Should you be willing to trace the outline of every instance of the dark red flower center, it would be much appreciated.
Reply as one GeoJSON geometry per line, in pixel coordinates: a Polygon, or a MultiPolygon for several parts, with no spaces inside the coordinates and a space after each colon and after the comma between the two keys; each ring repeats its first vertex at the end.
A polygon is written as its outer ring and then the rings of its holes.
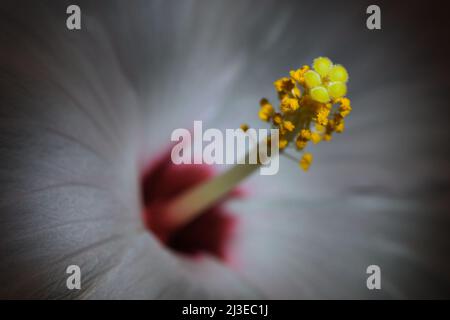
{"type": "Polygon", "coordinates": [[[163,211],[159,209],[166,205],[177,196],[202,182],[211,178],[214,174],[213,167],[206,165],[173,165],[169,154],[152,163],[150,167],[143,172],[142,181],[143,217],[146,227],[163,243],[171,250],[185,255],[194,256],[205,253],[215,256],[225,261],[228,257],[227,246],[232,235],[236,222],[236,218],[228,213],[224,207],[224,201],[240,194],[235,190],[225,199],[207,210],[197,218],[185,226],[173,232],[168,232],[161,224],[163,211]]]}

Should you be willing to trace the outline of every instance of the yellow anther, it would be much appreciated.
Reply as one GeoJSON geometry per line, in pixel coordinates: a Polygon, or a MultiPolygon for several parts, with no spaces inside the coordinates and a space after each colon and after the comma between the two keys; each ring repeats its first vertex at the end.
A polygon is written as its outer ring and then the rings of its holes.
{"type": "Polygon", "coordinates": [[[311,134],[311,140],[314,144],[318,144],[322,139],[320,135],[321,134],[319,134],[315,132],[311,134]]]}
{"type": "Polygon", "coordinates": [[[293,81],[289,78],[285,77],[274,82],[275,90],[276,88],[277,92],[287,92],[291,91],[294,87],[295,85],[293,81]]]}
{"type": "Polygon", "coordinates": [[[284,80],[280,79],[274,82],[274,86],[277,92],[279,92],[283,91],[283,81],[284,80]]]}
{"type": "Polygon", "coordinates": [[[334,131],[335,127],[335,121],[334,119],[330,119],[327,124],[326,126],[326,130],[327,132],[331,132],[334,131]]]}
{"type": "Polygon", "coordinates": [[[283,149],[287,147],[286,146],[288,145],[288,140],[284,138],[280,138],[279,143],[279,149],[283,149]]]}
{"type": "Polygon", "coordinates": [[[281,115],[282,114],[277,113],[273,116],[273,120],[274,124],[279,125],[281,125],[283,121],[283,119],[281,115]]]}
{"type": "Polygon", "coordinates": [[[301,139],[300,135],[296,140],[296,146],[298,150],[302,150],[306,147],[307,143],[307,141],[302,139],[301,139]]]}
{"type": "Polygon", "coordinates": [[[295,128],[294,124],[290,121],[284,121],[283,124],[283,126],[287,131],[292,132],[295,128]]]}
{"type": "Polygon", "coordinates": [[[327,108],[321,108],[317,114],[317,122],[321,125],[327,125],[328,121],[328,116],[330,112],[327,108]]]}
{"type": "Polygon", "coordinates": [[[302,69],[297,69],[299,70],[291,71],[290,70],[290,75],[292,79],[298,82],[300,82],[303,76],[304,71],[303,73],[302,69]]]}
{"type": "Polygon", "coordinates": [[[272,116],[273,116],[274,112],[274,111],[273,107],[269,104],[262,106],[259,112],[259,118],[264,121],[269,121],[272,116]]]}
{"type": "Polygon", "coordinates": [[[313,157],[311,153],[305,153],[301,159],[299,163],[300,167],[305,171],[309,171],[308,170],[313,160],[313,157]]]}
{"type": "Polygon", "coordinates": [[[312,135],[310,130],[308,129],[302,129],[300,133],[300,137],[305,140],[309,140],[311,139],[311,135],[312,135]]]}
{"type": "Polygon", "coordinates": [[[273,116],[274,112],[275,112],[273,107],[269,102],[267,99],[263,98],[262,100],[261,98],[260,105],[261,107],[258,114],[260,119],[264,121],[269,121],[272,116],[273,116]]]}
{"type": "Polygon", "coordinates": [[[341,98],[337,99],[337,102],[341,104],[341,106],[350,106],[350,101],[349,99],[344,97],[345,98],[341,98]]]}
{"type": "Polygon", "coordinates": [[[299,102],[297,98],[294,98],[284,97],[281,102],[280,108],[283,113],[291,112],[296,111],[299,107],[299,102]]]}
{"type": "Polygon", "coordinates": [[[292,89],[292,93],[295,98],[299,98],[301,97],[301,93],[300,89],[296,86],[292,89]]]}
{"type": "Polygon", "coordinates": [[[303,84],[305,80],[304,77],[305,71],[306,73],[309,69],[309,66],[305,65],[301,68],[296,70],[290,71],[290,75],[293,80],[301,84],[303,84]]]}
{"type": "Polygon", "coordinates": [[[299,107],[299,103],[298,99],[292,98],[294,99],[289,99],[288,104],[289,102],[289,105],[292,110],[292,111],[296,111],[299,107]]]}
{"type": "Polygon", "coordinates": [[[325,129],[325,127],[318,123],[316,123],[315,128],[317,132],[322,133],[325,129]]]}
{"type": "Polygon", "coordinates": [[[342,133],[343,132],[345,127],[344,122],[343,120],[337,124],[335,128],[335,132],[340,133],[342,133]]]}
{"type": "Polygon", "coordinates": [[[269,122],[270,117],[268,115],[264,110],[260,110],[258,116],[259,114],[259,118],[262,120],[267,122],[268,120],[269,122]]]}
{"type": "Polygon", "coordinates": [[[339,112],[342,117],[345,117],[349,115],[352,109],[350,105],[346,106],[348,105],[341,105],[339,108],[339,112]]]}

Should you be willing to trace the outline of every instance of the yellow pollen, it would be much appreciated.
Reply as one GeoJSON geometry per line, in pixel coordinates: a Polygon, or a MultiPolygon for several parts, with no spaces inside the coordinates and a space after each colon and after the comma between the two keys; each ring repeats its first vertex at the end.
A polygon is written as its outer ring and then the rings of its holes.
{"type": "Polygon", "coordinates": [[[339,108],[340,115],[343,117],[345,117],[349,115],[352,109],[350,105],[346,106],[348,105],[341,105],[339,108]]]}
{"type": "Polygon", "coordinates": [[[274,85],[278,93],[279,92],[285,92],[290,91],[294,88],[295,84],[294,83],[290,78],[284,77],[274,82],[274,85]]]}
{"type": "Polygon", "coordinates": [[[302,139],[300,138],[302,137],[298,137],[296,141],[296,146],[298,150],[302,150],[306,147],[307,143],[308,142],[302,139]]]}
{"type": "Polygon", "coordinates": [[[301,93],[300,89],[296,86],[292,89],[292,93],[294,97],[298,99],[299,98],[301,97],[301,93]]]}
{"type": "Polygon", "coordinates": [[[340,133],[342,133],[343,132],[345,127],[344,125],[344,121],[342,119],[342,123],[341,121],[340,123],[336,125],[335,132],[340,133]]]}
{"type": "Polygon", "coordinates": [[[325,129],[325,127],[320,124],[316,123],[315,128],[317,132],[322,133],[325,129]]]}
{"type": "Polygon", "coordinates": [[[291,121],[284,121],[283,123],[283,127],[290,132],[292,132],[295,128],[295,127],[291,121]]]}
{"type": "Polygon", "coordinates": [[[274,124],[279,125],[281,125],[283,120],[282,115],[278,113],[276,113],[273,118],[273,120],[274,124]]]}
{"type": "MultiPolygon", "coordinates": [[[[288,76],[275,80],[274,85],[279,101],[278,107],[274,108],[267,99],[262,99],[260,103],[259,117],[264,121],[271,123],[271,127],[280,130],[279,150],[286,148],[291,142],[295,142],[296,149],[303,154],[299,163],[303,170],[307,171],[312,162],[312,153],[302,153],[310,140],[314,145],[324,141],[330,141],[334,133],[341,133],[345,130],[344,117],[349,115],[352,110],[350,100],[346,97],[347,91],[347,83],[349,76],[346,69],[342,65],[334,64],[328,57],[318,57],[313,62],[312,69],[306,65],[290,71],[288,76]]],[[[242,130],[248,130],[248,126],[242,125],[242,130]]]]}
{"type": "Polygon", "coordinates": [[[300,167],[305,171],[309,171],[308,170],[313,160],[313,157],[311,153],[305,153],[302,157],[299,163],[300,167]]]}
{"type": "Polygon", "coordinates": [[[311,136],[311,140],[314,144],[318,144],[322,139],[320,134],[316,133],[312,133],[311,136]]]}
{"type": "Polygon", "coordinates": [[[263,98],[260,102],[260,106],[261,106],[260,110],[258,114],[260,119],[267,122],[274,114],[274,110],[273,106],[269,103],[267,99],[263,98]]]}
{"type": "Polygon", "coordinates": [[[294,98],[284,97],[281,102],[280,108],[283,113],[284,111],[284,113],[296,111],[299,107],[299,103],[297,98],[294,98]]]}
{"type": "Polygon", "coordinates": [[[300,82],[301,79],[303,75],[303,73],[301,69],[297,69],[299,70],[291,71],[290,70],[290,75],[292,79],[298,82],[300,82]]]}
{"type": "Polygon", "coordinates": [[[324,108],[321,108],[317,115],[317,122],[321,125],[327,125],[328,121],[328,116],[330,112],[328,109],[324,108]]]}
{"type": "Polygon", "coordinates": [[[280,137],[279,144],[279,149],[283,149],[286,148],[286,147],[288,143],[287,139],[281,138],[280,137]]]}
{"type": "Polygon", "coordinates": [[[342,105],[340,106],[345,106],[349,107],[350,105],[350,101],[349,99],[344,97],[345,98],[340,98],[336,101],[342,105]]]}
{"type": "Polygon", "coordinates": [[[311,138],[311,131],[308,129],[302,129],[300,133],[300,137],[305,140],[310,140],[311,138]]]}

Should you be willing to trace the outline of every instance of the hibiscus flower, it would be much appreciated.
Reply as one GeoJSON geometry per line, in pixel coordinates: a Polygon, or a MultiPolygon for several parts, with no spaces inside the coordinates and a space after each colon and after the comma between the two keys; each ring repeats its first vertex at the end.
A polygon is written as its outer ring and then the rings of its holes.
{"type": "Polygon", "coordinates": [[[419,298],[448,297],[450,292],[448,216],[449,179],[448,162],[448,108],[447,53],[437,40],[423,38],[430,35],[446,37],[446,26],[439,31],[427,28],[432,24],[420,14],[423,9],[408,3],[407,8],[382,5],[382,30],[368,30],[365,25],[367,3],[303,1],[148,1],[77,1],[81,11],[81,30],[66,29],[68,1],[3,1],[1,6],[0,155],[0,298],[104,299],[245,298],[419,298]],[[260,97],[276,100],[273,81],[323,55],[345,64],[351,77],[348,90],[354,108],[344,133],[314,147],[314,164],[308,156],[303,163],[309,172],[304,172],[287,157],[281,156],[279,173],[271,177],[254,174],[167,241],[148,226],[148,213],[160,204],[221,173],[228,168],[201,165],[177,166],[170,162],[171,132],[177,128],[190,128],[194,120],[201,120],[206,128],[236,128],[244,122],[255,128],[263,127],[258,115],[260,97]],[[367,269],[371,264],[381,267],[382,290],[367,290],[367,269]],[[76,264],[81,270],[81,290],[68,290],[66,268],[76,264]],[[414,24],[418,15],[422,25],[414,24]]]}

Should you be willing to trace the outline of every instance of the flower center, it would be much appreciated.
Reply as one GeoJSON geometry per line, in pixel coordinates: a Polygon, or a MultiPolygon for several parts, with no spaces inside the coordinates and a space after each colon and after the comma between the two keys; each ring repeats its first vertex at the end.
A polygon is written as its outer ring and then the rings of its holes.
{"type": "Polygon", "coordinates": [[[143,208],[143,219],[146,226],[164,245],[173,251],[192,257],[196,257],[202,254],[210,254],[224,261],[228,258],[227,248],[236,223],[236,218],[230,215],[224,207],[224,202],[232,197],[238,196],[239,192],[234,191],[224,199],[207,209],[195,219],[184,226],[173,231],[168,228],[162,208],[166,207],[173,199],[201,183],[212,178],[214,174],[213,167],[206,165],[190,165],[186,164],[174,165],[170,158],[170,153],[151,163],[152,164],[142,173],[141,185],[143,208]]]}

